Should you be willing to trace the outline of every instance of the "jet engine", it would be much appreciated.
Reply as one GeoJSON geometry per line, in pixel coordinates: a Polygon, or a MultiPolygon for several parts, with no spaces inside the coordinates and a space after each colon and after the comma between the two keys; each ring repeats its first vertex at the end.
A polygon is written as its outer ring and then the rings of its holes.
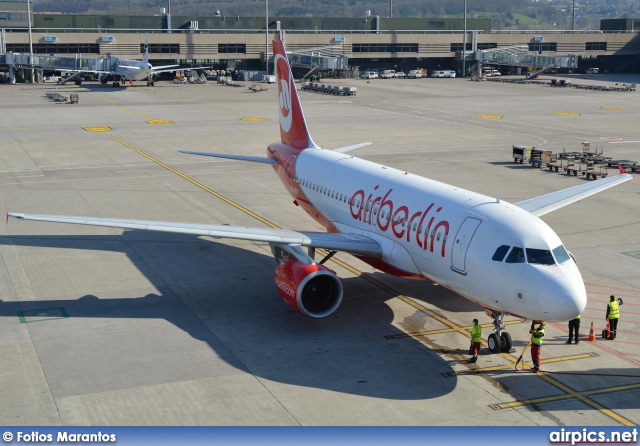
{"type": "Polygon", "coordinates": [[[159,74],[155,74],[153,75],[152,75],[151,79],[153,82],[157,82],[161,79],[160,78],[159,74]]]}
{"type": "Polygon", "coordinates": [[[283,262],[276,268],[274,278],[275,284],[280,294],[288,305],[302,315],[312,318],[322,318],[330,315],[339,307],[343,296],[343,288],[341,282],[334,272],[322,265],[316,263],[304,264],[290,258],[285,258],[283,262]]]}

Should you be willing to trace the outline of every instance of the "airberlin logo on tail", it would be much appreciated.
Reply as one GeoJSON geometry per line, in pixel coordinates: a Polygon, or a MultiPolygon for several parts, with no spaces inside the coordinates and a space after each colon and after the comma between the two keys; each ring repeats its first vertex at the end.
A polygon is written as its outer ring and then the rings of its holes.
{"type": "Polygon", "coordinates": [[[290,130],[292,122],[292,99],[289,70],[286,58],[280,54],[275,54],[275,64],[278,77],[278,91],[279,117],[280,125],[283,131],[287,132],[290,130]]]}

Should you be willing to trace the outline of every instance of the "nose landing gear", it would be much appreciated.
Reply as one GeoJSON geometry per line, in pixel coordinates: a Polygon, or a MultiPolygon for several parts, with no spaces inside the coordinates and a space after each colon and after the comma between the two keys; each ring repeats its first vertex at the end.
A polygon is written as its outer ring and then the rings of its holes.
{"type": "Polygon", "coordinates": [[[488,338],[488,345],[492,353],[509,352],[512,347],[512,339],[508,332],[504,331],[504,325],[502,322],[504,314],[490,309],[485,309],[485,313],[494,319],[494,327],[493,329],[494,333],[490,334],[488,338]]]}

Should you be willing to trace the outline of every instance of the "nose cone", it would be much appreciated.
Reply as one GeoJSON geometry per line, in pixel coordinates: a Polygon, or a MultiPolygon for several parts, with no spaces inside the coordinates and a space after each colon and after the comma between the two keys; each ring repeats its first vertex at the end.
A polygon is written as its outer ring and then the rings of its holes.
{"type": "Polygon", "coordinates": [[[586,306],[587,301],[586,290],[581,277],[564,276],[566,277],[556,277],[542,286],[539,293],[538,302],[541,310],[544,315],[542,319],[548,321],[567,321],[572,319],[583,312],[586,306]]]}

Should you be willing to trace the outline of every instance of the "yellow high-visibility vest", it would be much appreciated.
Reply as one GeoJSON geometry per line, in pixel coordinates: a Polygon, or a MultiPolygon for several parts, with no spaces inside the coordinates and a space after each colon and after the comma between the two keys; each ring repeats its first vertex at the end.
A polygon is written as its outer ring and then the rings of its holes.
{"type": "Polygon", "coordinates": [[[472,342],[480,342],[482,341],[481,332],[482,334],[482,329],[481,325],[477,324],[477,326],[475,323],[471,330],[471,333],[470,338],[472,342]]]}
{"type": "Polygon", "coordinates": [[[608,304],[610,309],[609,318],[612,319],[618,319],[619,317],[619,305],[617,301],[613,301],[608,304]]]}
{"type": "Polygon", "coordinates": [[[538,333],[542,333],[544,337],[544,328],[537,328],[532,334],[531,342],[539,346],[542,345],[543,337],[535,337],[534,335],[538,333]]]}

